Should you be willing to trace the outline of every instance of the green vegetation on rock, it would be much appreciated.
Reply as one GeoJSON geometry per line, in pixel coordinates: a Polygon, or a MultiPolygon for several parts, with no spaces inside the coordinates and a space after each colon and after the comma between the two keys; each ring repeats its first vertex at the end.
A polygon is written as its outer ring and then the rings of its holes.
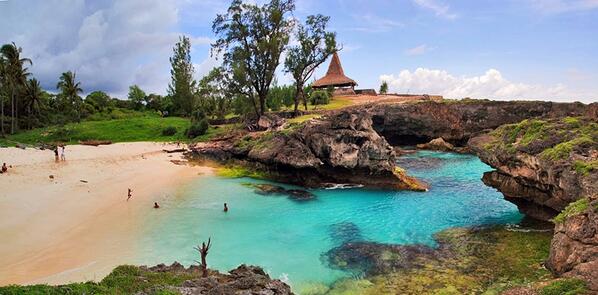
{"type": "Polygon", "coordinates": [[[529,232],[512,230],[499,227],[480,229],[454,228],[437,233],[436,238],[441,245],[437,251],[439,255],[424,255],[417,257],[414,263],[415,267],[404,269],[398,269],[391,273],[355,280],[354,284],[344,281],[336,284],[325,294],[498,294],[510,288],[549,280],[552,278],[548,270],[543,267],[543,263],[548,257],[551,238],[551,232],[534,231],[529,232]]]}
{"type": "Polygon", "coordinates": [[[585,198],[582,198],[578,200],[569,204],[560,214],[556,216],[553,220],[554,223],[562,223],[566,221],[567,219],[571,217],[579,214],[585,211],[589,207],[590,203],[589,199],[585,198]]]}
{"type": "MultiPolygon", "coordinates": [[[[97,283],[93,282],[79,283],[57,286],[40,285],[22,286],[13,285],[4,287],[0,287],[0,294],[5,295],[35,294],[36,295],[48,294],[52,295],[71,294],[134,294],[152,288],[181,285],[184,281],[194,278],[198,276],[187,272],[150,272],[134,266],[124,265],[116,268],[105,278],[101,282],[97,283]]],[[[169,294],[167,290],[163,290],[161,294],[169,294]]]]}
{"type": "Polygon", "coordinates": [[[592,171],[598,170],[598,160],[588,161],[579,161],[579,160],[574,162],[574,168],[576,172],[582,175],[587,176],[592,171]]]}
{"type": "Polygon", "coordinates": [[[527,119],[515,124],[508,124],[501,126],[490,133],[493,138],[490,142],[484,145],[484,148],[497,152],[504,152],[512,154],[518,151],[534,155],[540,155],[541,159],[552,161],[558,161],[568,158],[572,152],[594,146],[598,145],[598,123],[587,118],[579,117],[568,117],[561,119],[542,120],[536,119],[527,119]]]}
{"type": "Polygon", "coordinates": [[[237,165],[232,165],[230,166],[220,167],[216,169],[216,173],[218,176],[230,178],[238,178],[247,177],[259,179],[267,179],[267,173],[265,172],[243,166],[237,165]]]}
{"type": "Polygon", "coordinates": [[[583,280],[570,278],[568,279],[563,279],[557,280],[551,283],[543,288],[540,293],[542,295],[575,295],[586,294],[587,290],[586,284],[583,280]]]}

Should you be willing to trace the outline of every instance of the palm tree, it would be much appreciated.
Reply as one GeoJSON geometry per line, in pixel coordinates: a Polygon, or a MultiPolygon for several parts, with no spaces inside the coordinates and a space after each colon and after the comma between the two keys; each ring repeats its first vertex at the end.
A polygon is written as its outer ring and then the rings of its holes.
{"type": "Polygon", "coordinates": [[[38,80],[34,78],[28,81],[25,88],[24,105],[26,112],[27,110],[28,124],[29,124],[28,128],[31,128],[32,119],[31,117],[33,112],[35,111],[39,114],[42,96],[43,96],[43,91],[38,80]]]}
{"type": "Polygon", "coordinates": [[[59,89],[64,97],[69,99],[71,103],[75,106],[78,122],[80,121],[80,100],[79,93],[83,92],[80,82],[76,82],[76,75],[73,71],[63,72],[62,74],[59,80],[61,80],[57,84],[57,89],[59,89]]]}
{"type": "Polygon", "coordinates": [[[4,94],[3,96],[5,81],[5,68],[4,64],[5,64],[4,58],[0,54],[0,114],[0,136],[3,137],[5,136],[4,123],[4,94]]]}
{"type": "Polygon", "coordinates": [[[21,58],[20,55],[23,50],[14,43],[10,44],[5,44],[0,49],[0,53],[4,59],[4,67],[5,85],[10,89],[11,105],[11,134],[13,134],[18,127],[18,100],[16,96],[18,90],[22,89],[26,83],[29,69],[23,66],[27,63],[32,64],[31,60],[27,58],[21,58]]]}

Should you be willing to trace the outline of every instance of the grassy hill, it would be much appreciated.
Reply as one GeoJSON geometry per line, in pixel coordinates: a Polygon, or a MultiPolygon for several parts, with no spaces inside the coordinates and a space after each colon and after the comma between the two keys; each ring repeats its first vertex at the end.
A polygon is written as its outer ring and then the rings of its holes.
{"type": "MultiPolygon", "coordinates": [[[[57,126],[35,129],[18,133],[10,136],[4,139],[0,138],[0,145],[5,146],[13,146],[18,143],[32,145],[42,143],[48,143],[61,142],[69,144],[76,144],[80,141],[91,140],[108,140],[116,142],[152,141],[159,142],[182,141],[190,141],[184,134],[185,130],[191,125],[189,119],[177,117],[168,117],[164,118],[151,114],[118,119],[97,121],[86,121],[79,123],[72,123],[61,126],[57,126]],[[176,134],[168,136],[163,135],[162,132],[166,127],[172,127],[176,128],[176,134]]],[[[218,134],[225,132],[227,126],[219,127],[211,127],[205,135],[195,138],[194,141],[199,141],[206,140],[218,134]]]]}

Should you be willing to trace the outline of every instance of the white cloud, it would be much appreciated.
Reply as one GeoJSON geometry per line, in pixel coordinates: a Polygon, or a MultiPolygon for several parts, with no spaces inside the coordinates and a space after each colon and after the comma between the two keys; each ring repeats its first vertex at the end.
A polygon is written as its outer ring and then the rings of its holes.
{"type": "Polygon", "coordinates": [[[451,13],[450,6],[447,4],[441,3],[436,0],[413,0],[414,3],[423,8],[431,10],[436,14],[434,15],[444,18],[452,20],[457,18],[459,16],[458,15],[452,12],[451,13]]]}
{"type": "MultiPolygon", "coordinates": [[[[13,41],[23,48],[23,55],[33,60],[31,71],[47,90],[54,90],[60,73],[70,70],[75,70],[85,92],[101,90],[123,98],[130,84],[138,84],[148,92],[165,93],[169,79],[169,59],[173,46],[180,34],[176,30],[179,20],[179,7],[183,2],[155,0],[116,0],[94,1],[73,0],[67,3],[59,0],[38,1],[34,6],[28,1],[11,1],[4,3],[0,15],[0,40],[13,41]]],[[[193,46],[210,44],[211,40],[205,37],[190,36],[193,46]]]]}
{"type": "Polygon", "coordinates": [[[414,71],[404,70],[397,75],[380,75],[379,80],[388,82],[391,91],[401,93],[410,93],[433,94],[443,95],[448,98],[463,98],[467,97],[483,99],[508,100],[529,100],[578,101],[592,102],[596,100],[596,97],[591,97],[587,94],[573,92],[564,85],[560,84],[550,86],[536,85],[512,82],[503,77],[501,73],[495,69],[491,69],[481,76],[467,77],[456,77],[443,70],[435,70],[423,68],[419,68],[414,71]]]}
{"type": "Polygon", "coordinates": [[[416,47],[405,50],[405,54],[409,56],[423,55],[424,54],[434,49],[433,47],[429,47],[428,45],[424,44],[417,46],[416,47]]]}
{"type": "Polygon", "coordinates": [[[353,19],[357,22],[357,26],[350,29],[357,31],[370,33],[374,33],[387,32],[399,27],[403,27],[405,25],[398,21],[393,19],[385,18],[381,16],[370,14],[361,14],[357,15],[353,15],[353,19]]]}
{"type": "Polygon", "coordinates": [[[584,11],[589,10],[598,9],[598,0],[529,0],[532,6],[537,10],[542,13],[549,14],[555,14],[568,12],[579,11],[584,11]]]}

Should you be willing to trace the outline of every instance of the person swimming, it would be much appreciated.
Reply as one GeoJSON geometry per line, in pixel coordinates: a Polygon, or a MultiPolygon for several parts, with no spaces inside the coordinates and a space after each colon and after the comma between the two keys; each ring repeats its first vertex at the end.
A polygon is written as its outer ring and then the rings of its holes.
{"type": "Polygon", "coordinates": [[[224,212],[228,212],[228,208],[227,203],[224,203],[224,211],[223,209],[224,212]]]}
{"type": "Polygon", "coordinates": [[[153,208],[156,209],[160,208],[160,207],[157,202],[154,202],[154,204],[153,208]]]}

